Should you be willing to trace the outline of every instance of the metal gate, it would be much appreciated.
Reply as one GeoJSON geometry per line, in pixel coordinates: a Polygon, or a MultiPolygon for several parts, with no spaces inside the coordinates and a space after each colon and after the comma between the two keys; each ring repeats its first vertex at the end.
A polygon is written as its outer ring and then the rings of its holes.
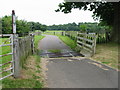
{"type": "Polygon", "coordinates": [[[0,42],[1,40],[0,45],[0,51],[1,49],[0,56],[0,62],[1,60],[0,65],[0,80],[1,80],[14,74],[14,61],[13,57],[14,59],[13,54],[13,34],[3,34],[1,35],[0,36],[0,42]]]}

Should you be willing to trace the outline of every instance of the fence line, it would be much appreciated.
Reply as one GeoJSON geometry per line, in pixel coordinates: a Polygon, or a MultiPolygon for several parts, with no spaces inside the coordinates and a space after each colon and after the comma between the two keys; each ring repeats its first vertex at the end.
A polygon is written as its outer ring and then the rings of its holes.
{"type": "Polygon", "coordinates": [[[81,53],[87,55],[84,53],[88,53],[90,55],[88,56],[93,56],[95,54],[96,46],[96,37],[95,33],[88,33],[90,34],[84,33],[78,33],[77,40],[77,46],[80,47],[81,51],[81,53]],[[87,52],[85,52],[86,49],[87,52]]]}
{"type": "Polygon", "coordinates": [[[35,35],[31,34],[28,36],[20,38],[17,34],[3,34],[1,35],[0,36],[1,37],[6,37],[8,38],[4,41],[6,42],[7,40],[7,43],[2,43],[2,45],[0,45],[1,49],[2,47],[6,47],[10,46],[11,48],[11,52],[7,53],[7,52],[4,54],[0,53],[3,55],[0,55],[1,60],[2,59],[2,63],[0,63],[0,67],[2,67],[1,72],[0,70],[0,74],[5,73],[5,72],[7,73],[3,75],[5,76],[0,77],[0,81],[1,80],[8,77],[12,75],[16,78],[20,77],[20,71],[24,65],[26,61],[25,61],[28,56],[34,53],[34,36],[35,35]],[[12,58],[9,60],[5,60],[4,59],[4,62],[2,58],[9,55],[13,55],[9,58],[12,58]],[[7,37],[9,36],[10,38],[7,37]],[[4,65],[4,69],[3,67],[4,65]],[[11,40],[8,40],[9,39],[11,40]]]}
{"type": "Polygon", "coordinates": [[[14,37],[14,45],[15,45],[13,49],[14,51],[14,55],[13,53],[14,57],[14,62],[15,60],[14,67],[15,65],[14,70],[14,77],[16,77],[16,78],[20,76],[20,71],[23,66],[24,68],[24,65],[26,61],[25,61],[28,56],[34,53],[34,35],[29,35],[29,36],[21,38],[17,37],[18,36],[14,37]]]}
{"type": "MultiPolygon", "coordinates": [[[[111,33],[109,32],[106,32],[102,33],[96,33],[96,43],[106,43],[110,41],[110,37],[111,33]]],[[[76,35],[77,37],[77,32],[80,33],[80,31],[65,31],[66,36],[70,37],[71,39],[76,40],[77,39],[76,35]]]]}

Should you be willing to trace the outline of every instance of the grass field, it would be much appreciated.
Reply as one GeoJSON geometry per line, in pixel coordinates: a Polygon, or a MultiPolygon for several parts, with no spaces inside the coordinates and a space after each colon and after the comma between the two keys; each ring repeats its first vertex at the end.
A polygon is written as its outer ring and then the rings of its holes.
{"type": "Polygon", "coordinates": [[[102,63],[110,66],[117,69],[118,67],[118,46],[120,49],[120,45],[119,45],[116,43],[115,43],[109,42],[111,43],[101,44],[97,44],[96,49],[96,54],[91,58],[94,60],[98,61],[102,63]]]}
{"type": "Polygon", "coordinates": [[[61,33],[65,31],[60,31],[62,30],[58,31],[51,30],[49,31],[48,29],[47,31],[42,34],[51,35],[61,35],[63,34],[61,33]]]}
{"type": "MultiPolygon", "coordinates": [[[[43,77],[39,77],[42,75],[40,75],[41,73],[39,64],[40,62],[40,57],[36,55],[32,55],[34,56],[29,56],[27,60],[26,61],[30,63],[26,63],[25,68],[24,67],[21,71],[21,77],[19,79],[15,79],[11,76],[2,80],[2,87],[5,88],[42,88],[43,86],[43,82],[40,80],[42,80],[41,78],[43,77]]],[[[37,48],[39,40],[43,39],[45,36],[44,36],[38,35],[40,36],[35,36],[34,38],[35,42],[34,40],[35,44],[35,48],[37,48]]],[[[2,54],[4,54],[8,52],[9,52],[11,51],[7,48],[9,47],[5,47],[3,48],[2,49],[2,54]]],[[[6,59],[9,60],[10,60],[10,57],[8,57],[6,58],[5,57],[4,62],[6,59]]],[[[0,44],[6,40],[7,39],[3,39],[1,43],[0,44]]],[[[3,61],[3,57],[2,60],[3,61]]]]}

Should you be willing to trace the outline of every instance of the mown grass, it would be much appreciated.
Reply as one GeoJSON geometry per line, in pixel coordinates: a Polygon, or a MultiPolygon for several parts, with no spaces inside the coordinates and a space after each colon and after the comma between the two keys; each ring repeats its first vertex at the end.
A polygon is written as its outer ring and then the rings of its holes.
{"type": "Polygon", "coordinates": [[[72,49],[75,50],[75,49],[77,45],[77,43],[73,40],[71,39],[67,36],[56,35],[62,40],[62,41],[72,49]]]}
{"type": "MultiPolygon", "coordinates": [[[[21,72],[21,77],[17,79],[16,79],[11,76],[2,80],[2,87],[5,88],[42,88],[44,86],[43,83],[41,75],[40,61],[40,57],[37,55],[32,55],[31,57],[30,55],[26,61],[28,62],[24,65],[26,67],[22,69],[21,72]]],[[[40,36],[35,36],[34,38],[35,48],[39,47],[38,46],[39,40],[43,39],[45,36],[44,36],[38,35],[40,36]]],[[[3,51],[3,53],[4,53],[9,51],[6,47],[3,51]]]]}
{"type": "Polygon", "coordinates": [[[48,52],[56,53],[60,53],[62,51],[58,49],[51,49],[47,51],[50,51],[48,52]]]}
{"type": "Polygon", "coordinates": [[[91,59],[98,61],[102,63],[110,66],[114,68],[118,69],[118,48],[120,48],[120,45],[116,44],[118,43],[109,42],[111,43],[97,44],[96,47],[96,53],[91,59]]]}
{"type": "Polygon", "coordinates": [[[34,38],[35,42],[34,40],[35,46],[36,49],[38,46],[39,40],[42,40],[45,36],[40,35],[36,35],[34,38]]]}
{"type": "Polygon", "coordinates": [[[59,30],[61,31],[53,30],[48,31],[50,30],[47,30],[47,31],[42,34],[51,35],[62,35],[62,31],[63,33],[64,31],[59,30]]]}

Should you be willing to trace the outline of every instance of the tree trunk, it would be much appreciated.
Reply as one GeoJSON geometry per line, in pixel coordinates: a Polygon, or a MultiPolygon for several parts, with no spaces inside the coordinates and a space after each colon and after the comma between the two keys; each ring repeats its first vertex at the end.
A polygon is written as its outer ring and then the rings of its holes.
{"type": "Polygon", "coordinates": [[[114,22],[113,26],[112,37],[111,36],[112,41],[119,43],[120,43],[119,35],[120,33],[120,2],[118,3],[119,2],[115,2],[114,5],[114,22]]]}

